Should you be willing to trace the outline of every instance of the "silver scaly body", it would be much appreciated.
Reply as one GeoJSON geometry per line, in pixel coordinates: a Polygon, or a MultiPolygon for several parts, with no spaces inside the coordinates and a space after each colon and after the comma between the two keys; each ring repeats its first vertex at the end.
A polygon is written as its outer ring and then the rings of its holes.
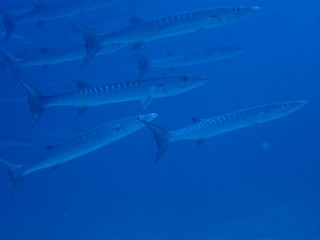
{"type": "Polygon", "coordinates": [[[134,48],[138,48],[143,42],[158,39],[194,32],[201,31],[207,29],[223,26],[237,22],[250,16],[261,8],[257,7],[221,7],[219,8],[212,8],[183,13],[148,21],[136,21],[128,27],[118,31],[103,35],[99,35],[92,30],[78,23],[74,22],[74,24],[83,34],[84,39],[86,43],[87,52],[85,57],[82,62],[82,67],[91,60],[104,45],[112,43],[121,43],[134,44],[134,48]]]}
{"type": "Polygon", "coordinates": [[[165,57],[153,59],[150,60],[140,54],[136,54],[140,72],[140,75],[142,75],[148,71],[150,67],[167,68],[171,68],[187,66],[199,64],[223,59],[231,57],[240,54],[245,51],[245,47],[223,47],[219,48],[215,48],[196,50],[175,54],[170,54],[165,57]]]}
{"type": "Polygon", "coordinates": [[[158,146],[158,152],[155,161],[157,162],[165,152],[171,142],[182,140],[196,140],[200,143],[206,139],[213,136],[224,133],[261,123],[269,121],[283,117],[297,110],[306,104],[306,101],[294,101],[290,102],[286,102],[274,103],[250,108],[231,113],[208,119],[194,119],[195,123],[186,127],[173,131],[169,131],[151,123],[143,121],[153,132],[158,146]]]}
{"type": "Polygon", "coordinates": [[[165,97],[179,94],[193,89],[203,84],[208,81],[208,77],[199,77],[182,75],[180,76],[175,76],[146,79],[142,79],[124,82],[117,82],[95,87],[81,86],[78,90],[70,92],[49,96],[45,96],[28,84],[20,80],[19,81],[26,90],[28,94],[30,109],[32,116],[32,121],[31,126],[33,126],[35,122],[46,108],[53,106],[66,106],[85,107],[114,103],[138,100],[141,101],[144,107],[148,106],[153,98],[165,97]]]}
{"type": "Polygon", "coordinates": [[[89,153],[129,135],[144,127],[144,124],[140,121],[151,121],[158,115],[154,113],[149,114],[139,115],[122,119],[109,123],[100,126],[87,131],[63,143],[57,145],[48,149],[43,155],[31,162],[23,165],[17,165],[6,161],[0,158],[0,163],[6,166],[12,180],[16,185],[20,183],[25,176],[33,172],[52,167],[54,170],[62,164],[89,153]]]}

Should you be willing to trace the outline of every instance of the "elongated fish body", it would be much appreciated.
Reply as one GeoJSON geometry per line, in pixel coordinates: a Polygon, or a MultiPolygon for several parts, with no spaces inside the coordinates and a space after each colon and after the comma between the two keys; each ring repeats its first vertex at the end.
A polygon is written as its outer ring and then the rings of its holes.
{"type": "Polygon", "coordinates": [[[227,25],[241,20],[250,16],[261,8],[255,7],[223,7],[221,8],[213,8],[184,13],[158,19],[131,24],[129,27],[115,32],[103,35],[97,35],[91,30],[77,23],[75,25],[83,32],[86,43],[87,50],[87,54],[83,61],[83,65],[87,63],[100,49],[104,45],[117,42],[128,43],[134,43],[137,48],[142,42],[184,34],[227,25]]]}
{"type": "Polygon", "coordinates": [[[13,31],[16,25],[19,25],[24,23],[37,22],[40,24],[45,21],[50,20],[71,16],[78,13],[100,8],[106,6],[108,6],[119,2],[119,0],[64,0],[53,3],[47,4],[34,4],[34,8],[30,11],[18,16],[12,16],[2,9],[0,9],[0,15],[2,15],[5,27],[6,27],[6,34],[5,39],[8,39],[10,35],[13,31]]]}
{"type": "Polygon", "coordinates": [[[208,77],[193,77],[183,75],[181,76],[175,76],[147,79],[143,79],[124,82],[118,82],[96,87],[82,87],[75,91],[51,96],[44,96],[28,84],[22,81],[19,81],[27,91],[30,106],[30,110],[32,114],[32,126],[44,110],[45,109],[52,106],[68,106],[85,107],[105,104],[132,101],[136,100],[141,101],[145,108],[151,101],[154,98],[165,97],[179,94],[188,91],[201,85],[208,81],[208,77]]]}
{"type": "Polygon", "coordinates": [[[171,142],[182,140],[197,140],[199,143],[208,138],[216,135],[232,131],[246,127],[280,118],[285,116],[297,110],[306,104],[306,101],[293,101],[291,102],[283,102],[264,105],[262,106],[254,107],[223,115],[217,117],[206,119],[194,119],[195,124],[173,131],[168,131],[154,124],[143,121],[153,132],[159,148],[156,158],[157,162],[165,151],[171,142]]]}
{"type": "Polygon", "coordinates": [[[158,115],[154,113],[149,114],[139,115],[122,119],[109,123],[100,126],[87,131],[82,134],[63,143],[50,148],[40,157],[33,161],[24,165],[19,165],[13,164],[2,159],[0,159],[0,163],[4,164],[7,168],[10,174],[11,178],[15,183],[19,183],[23,177],[33,172],[52,167],[55,168],[64,163],[91,152],[129,135],[141,129],[145,125],[140,121],[151,121],[158,115]]]}
{"type": "Polygon", "coordinates": [[[225,8],[214,8],[185,13],[139,23],[133,24],[129,27],[119,31],[101,36],[101,43],[106,44],[115,42],[136,43],[134,42],[149,41],[155,39],[163,38],[191,32],[200,31],[206,29],[218,27],[238,21],[250,15],[258,9],[257,7],[244,8],[236,7],[229,7],[225,8]]]}
{"type": "MultiPolygon", "coordinates": [[[[29,58],[22,59],[19,65],[23,67],[30,66],[36,66],[49,65],[61,63],[81,59],[85,54],[85,46],[81,45],[76,45],[62,48],[43,49],[33,55],[30,55],[29,58]]],[[[123,44],[112,44],[104,47],[97,55],[103,55],[111,53],[117,51],[127,45],[123,44]]]]}
{"type": "Polygon", "coordinates": [[[304,101],[300,101],[295,103],[280,103],[272,104],[250,108],[231,113],[216,117],[207,119],[200,120],[200,121],[184,128],[171,132],[171,140],[174,141],[188,139],[192,139],[196,140],[200,139],[204,139],[220,134],[232,131],[238,129],[250,126],[272,120],[282,117],[296,110],[302,106],[307,102],[304,101]]]}
{"type": "Polygon", "coordinates": [[[56,19],[74,15],[78,13],[96,9],[102,7],[114,4],[119,1],[111,0],[62,0],[64,1],[59,1],[49,4],[35,4],[34,9],[26,13],[19,16],[15,17],[15,23],[18,24],[33,22],[56,19]]]}
{"type": "MultiPolygon", "coordinates": [[[[12,75],[17,75],[20,68],[34,66],[47,66],[67,62],[76,60],[81,59],[85,56],[86,52],[85,46],[81,45],[74,45],[72,46],[63,47],[57,48],[43,48],[37,51],[30,52],[24,53],[22,58],[20,59],[10,53],[6,50],[4,50],[5,55],[6,55],[9,62],[12,75]]],[[[104,55],[112,53],[126,46],[125,44],[119,43],[115,43],[106,46],[102,48],[98,55],[104,55]]]]}
{"type": "Polygon", "coordinates": [[[225,59],[239,54],[243,52],[246,49],[242,47],[223,47],[223,48],[201,49],[203,50],[192,51],[180,54],[174,54],[163,58],[155,59],[151,61],[151,67],[179,67],[192,65],[199,64],[215,60],[225,59]]]}
{"type": "Polygon", "coordinates": [[[139,63],[140,74],[142,75],[147,72],[150,67],[165,68],[171,68],[187,66],[194,65],[227,58],[237,55],[245,51],[245,47],[223,47],[221,48],[217,48],[205,49],[190,51],[178,54],[171,54],[166,57],[148,60],[148,59],[141,55],[137,55],[138,65],[139,63]]]}

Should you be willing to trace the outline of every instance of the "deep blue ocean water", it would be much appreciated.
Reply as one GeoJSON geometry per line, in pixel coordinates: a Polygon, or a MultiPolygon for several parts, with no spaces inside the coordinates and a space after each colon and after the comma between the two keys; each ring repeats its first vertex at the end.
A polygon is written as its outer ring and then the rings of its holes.
{"type": "MultiPolygon", "coordinates": [[[[79,120],[73,107],[54,107],[46,110],[32,131],[37,135],[27,133],[30,116],[25,91],[11,76],[8,65],[0,70],[1,99],[11,99],[17,102],[0,102],[0,135],[31,139],[38,143],[34,146],[19,148],[0,146],[0,158],[17,163],[26,163],[41,155],[45,150],[44,146],[64,141],[51,135],[72,135],[106,122],[141,113],[157,112],[159,116],[154,122],[168,129],[175,129],[191,124],[191,117],[210,117],[257,105],[288,100],[309,100],[308,104],[297,112],[283,118],[210,138],[200,147],[192,141],[174,142],[159,163],[153,164],[156,148],[152,133],[148,129],[144,129],[110,145],[67,163],[54,173],[49,169],[39,171],[26,177],[15,199],[12,199],[12,184],[5,168],[0,167],[0,240],[71,240],[137,239],[142,240],[222,240],[226,239],[275,240],[320,240],[320,146],[319,142],[320,128],[319,66],[320,58],[320,4],[318,0],[238,1],[207,1],[150,1],[138,7],[131,7],[131,0],[116,9],[105,8],[76,15],[72,18],[94,28],[101,33],[108,33],[128,26],[128,20],[131,16],[150,19],[201,8],[238,5],[258,6],[263,9],[246,20],[224,27],[147,42],[137,51],[151,58],[163,56],[168,52],[180,52],[190,49],[230,46],[243,46],[247,48],[246,52],[232,58],[189,67],[178,68],[171,72],[166,69],[151,69],[144,77],[168,76],[174,74],[201,75],[209,76],[212,80],[205,85],[183,94],[166,98],[155,99],[145,110],[138,101],[93,107],[79,120]]],[[[75,80],[82,80],[93,85],[139,78],[138,66],[129,46],[113,54],[96,57],[83,69],[79,69],[80,61],[58,64],[45,69],[38,67],[22,68],[18,77],[28,82],[47,95],[75,89],[75,80]]],[[[71,27],[67,18],[46,22],[40,28],[34,23],[20,25],[13,32],[33,42],[22,45],[15,43],[11,46],[14,50],[60,46],[67,44],[83,44],[81,35],[71,27]]],[[[1,2],[1,7],[17,13],[34,2],[28,0],[1,2]]]]}

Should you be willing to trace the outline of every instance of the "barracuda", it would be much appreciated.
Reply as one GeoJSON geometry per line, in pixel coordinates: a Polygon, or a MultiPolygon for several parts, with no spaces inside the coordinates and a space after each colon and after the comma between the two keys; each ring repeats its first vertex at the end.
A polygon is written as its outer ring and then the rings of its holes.
{"type": "Polygon", "coordinates": [[[152,130],[158,147],[158,151],[155,160],[156,163],[165,152],[171,142],[183,140],[195,140],[199,143],[210,137],[242,128],[269,121],[283,117],[297,110],[306,104],[308,101],[294,101],[290,102],[284,102],[276,103],[255,107],[250,108],[208,119],[193,119],[194,124],[174,131],[168,131],[154,124],[141,120],[145,125],[152,130]]]}
{"type": "Polygon", "coordinates": [[[147,122],[152,120],[157,117],[157,114],[153,113],[150,114],[138,115],[114,121],[100,126],[87,131],[78,136],[71,139],[61,144],[49,148],[43,155],[31,162],[23,165],[18,165],[4,160],[0,158],[0,162],[6,167],[11,178],[14,183],[15,187],[19,186],[23,178],[24,177],[29,174],[46,168],[53,168],[53,170],[57,169],[62,164],[89,153],[127,136],[141,129],[144,125],[141,121],[147,122]]]}
{"type": "Polygon", "coordinates": [[[169,56],[161,58],[153,59],[150,60],[140,54],[136,54],[140,71],[140,75],[144,75],[148,71],[150,67],[167,68],[171,68],[187,66],[194,65],[227,58],[235,56],[247,50],[243,47],[222,47],[220,48],[216,48],[197,50],[176,54],[169,54],[169,56]]]}
{"type": "MultiPolygon", "coordinates": [[[[20,68],[32,66],[38,66],[47,67],[47,66],[66,62],[81,59],[85,56],[86,51],[85,46],[81,45],[70,46],[57,48],[43,48],[37,51],[25,53],[22,59],[20,59],[10,53],[6,50],[2,49],[7,58],[9,62],[12,75],[16,76],[20,68]]],[[[126,44],[119,43],[116,43],[105,46],[97,55],[103,55],[111,53],[116,51],[126,46],[126,44]]]]}
{"type": "Polygon", "coordinates": [[[119,0],[65,0],[47,4],[34,4],[34,8],[30,11],[18,16],[13,16],[8,13],[4,10],[0,8],[0,14],[3,18],[4,24],[6,29],[6,33],[5,40],[7,40],[17,25],[33,22],[38,22],[39,25],[46,21],[65,17],[74,15],[78,13],[96,9],[106,6],[112,5],[119,2],[119,0]]]}
{"type": "Polygon", "coordinates": [[[86,107],[112,103],[131,101],[137,100],[142,102],[143,106],[147,107],[153,98],[172,96],[191,90],[203,84],[208,81],[207,77],[183,76],[175,76],[146,79],[142,79],[124,82],[117,82],[95,87],[89,87],[86,85],[81,84],[78,90],[71,92],[49,96],[45,96],[25,82],[20,80],[19,81],[26,90],[28,94],[28,100],[32,116],[31,127],[32,127],[45,109],[52,106],[72,106],[79,107],[83,111],[86,107]]]}
{"type": "Polygon", "coordinates": [[[134,44],[134,48],[139,47],[143,42],[173,36],[194,32],[198,32],[203,30],[222,26],[234,23],[250,16],[261,8],[257,7],[222,7],[220,8],[213,8],[201,10],[179,14],[148,21],[139,21],[135,20],[133,24],[127,28],[118,31],[103,35],[99,35],[92,30],[76,22],[74,24],[83,34],[87,50],[85,58],[83,59],[82,66],[88,63],[100,50],[104,45],[112,43],[120,43],[134,44]]]}

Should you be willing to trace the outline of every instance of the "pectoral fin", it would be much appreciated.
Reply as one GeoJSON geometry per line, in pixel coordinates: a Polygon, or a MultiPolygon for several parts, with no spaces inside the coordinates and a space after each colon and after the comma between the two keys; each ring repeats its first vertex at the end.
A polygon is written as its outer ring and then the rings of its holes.
{"type": "Polygon", "coordinates": [[[199,146],[203,145],[206,139],[205,138],[203,139],[198,139],[196,142],[198,146],[199,146]]]}
{"type": "Polygon", "coordinates": [[[149,105],[152,100],[152,97],[147,97],[142,99],[141,98],[141,102],[143,106],[143,108],[145,108],[149,105]]]}
{"type": "Polygon", "coordinates": [[[84,107],[79,107],[78,110],[78,118],[80,118],[87,112],[88,108],[87,106],[82,106],[84,107]]]}
{"type": "Polygon", "coordinates": [[[55,172],[60,168],[62,164],[58,164],[52,167],[52,171],[55,172]]]}
{"type": "Polygon", "coordinates": [[[132,47],[133,50],[135,50],[139,48],[143,45],[144,41],[141,41],[134,43],[132,47]]]}

